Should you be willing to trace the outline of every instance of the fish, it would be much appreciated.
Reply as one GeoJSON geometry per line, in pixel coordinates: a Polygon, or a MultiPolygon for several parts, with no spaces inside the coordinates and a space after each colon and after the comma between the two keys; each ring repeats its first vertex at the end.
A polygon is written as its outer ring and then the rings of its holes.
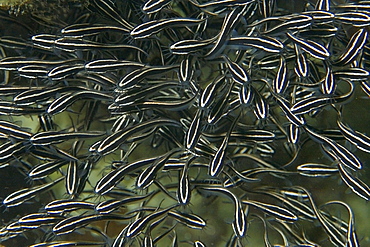
{"type": "Polygon", "coordinates": [[[18,125],[14,123],[3,120],[0,120],[0,133],[2,134],[18,140],[22,140],[29,139],[32,135],[32,133],[25,130],[25,129],[18,125]]]}
{"type": "Polygon", "coordinates": [[[291,105],[284,99],[280,96],[275,94],[273,94],[276,101],[280,107],[280,109],[284,112],[285,116],[289,122],[295,126],[299,127],[305,125],[306,123],[305,117],[300,114],[294,114],[291,109],[292,107],[288,106],[291,105]]]}
{"type": "Polygon", "coordinates": [[[356,234],[354,220],[354,214],[352,210],[349,205],[341,201],[330,201],[324,204],[327,205],[333,205],[338,204],[344,206],[347,210],[349,214],[349,219],[347,225],[348,225],[346,237],[346,245],[349,246],[355,247],[356,246],[360,246],[359,241],[356,234]]]}
{"type": "Polygon", "coordinates": [[[167,73],[179,67],[177,66],[179,65],[172,65],[170,66],[166,66],[146,67],[140,68],[131,72],[127,74],[123,77],[121,79],[118,83],[118,87],[126,90],[135,86],[149,76],[158,75],[156,76],[167,73]]]}
{"type": "Polygon", "coordinates": [[[28,177],[32,179],[32,180],[36,180],[45,178],[60,168],[68,163],[68,161],[66,160],[61,160],[63,161],[57,160],[53,160],[48,162],[47,162],[36,165],[31,168],[28,172],[28,177]]]}
{"type": "Polygon", "coordinates": [[[90,91],[83,91],[72,93],[66,93],[62,95],[56,99],[50,104],[48,106],[46,110],[47,113],[53,115],[62,112],[75,102],[82,99],[90,99],[97,100],[110,101],[114,98],[112,96],[98,91],[94,91],[88,90],[90,91]]]}
{"type": "Polygon", "coordinates": [[[337,70],[333,72],[335,78],[350,79],[348,80],[357,81],[366,80],[370,75],[370,71],[366,70],[367,69],[352,67],[354,68],[349,68],[345,69],[337,70]]]}
{"type": "Polygon", "coordinates": [[[79,228],[83,227],[90,223],[102,220],[124,220],[132,218],[132,216],[126,216],[104,215],[97,215],[93,214],[91,215],[75,216],[69,217],[65,219],[60,221],[56,224],[53,226],[52,230],[54,234],[59,235],[67,234],[72,232],[79,228]]]}
{"type": "Polygon", "coordinates": [[[59,200],[55,200],[47,204],[44,208],[48,213],[49,214],[60,214],[66,212],[68,212],[81,209],[94,209],[95,204],[90,202],[71,200],[73,199],[61,199],[59,200]]]}
{"type": "Polygon", "coordinates": [[[162,169],[169,158],[173,155],[182,150],[180,149],[174,149],[160,156],[148,167],[143,170],[137,178],[136,183],[136,187],[141,189],[145,189],[149,187],[148,186],[152,184],[158,172],[162,169]]]}
{"type": "Polygon", "coordinates": [[[38,35],[33,35],[31,38],[33,46],[37,47],[41,49],[49,50],[53,50],[55,46],[55,42],[59,37],[58,35],[48,34],[36,34],[38,35]]]}
{"type": "Polygon", "coordinates": [[[230,60],[231,59],[224,55],[222,57],[224,58],[228,67],[229,71],[231,74],[233,78],[236,83],[240,83],[242,85],[247,84],[250,79],[248,75],[246,70],[238,64],[230,60]]]}
{"type": "Polygon", "coordinates": [[[340,232],[338,228],[336,227],[325,217],[323,215],[320,211],[315,204],[311,195],[306,189],[302,188],[301,189],[305,191],[308,196],[309,200],[311,204],[315,214],[321,225],[327,233],[329,236],[329,240],[334,244],[340,246],[345,246],[345,239],[344,235],[340,232]]]}
{"type": "Polygon", "coordinates": [[[184,213],[177,211],[172,210],[168,212],[168,216],[172,217],[181,223],[182,223],[188,227],[192,228],[193,229],[204,229],[202,228],[206,227],[206,221],[199,216],[195,214],[190,214],[184,213]]]}
{"type": "Polygon", "coordinates": [[[209,84],[206,87],[201,93],[201,95],[199,101],[199,106],[201,109],[205,109],[209,107],[213,102],[215,99],[217,91],[222,89],[225,86],[223,82],[225,82],[225,76],[221,76],[217,78],[209,84]]]}
{"type": "Polygon", "coordinates": [[[114,100],[114,104],[116,104],[120,106],[127,105],[139,104],[145,102],[145,100],[144,99],[149,97],[150,95],[158,93],[161,90],[179,87],[178,83],[176,82],[170,83],[172,82],[169,82],[165,84],[159,84],[151,86],[146,88],[142,88],[141,90],[130,90],[125,93],[120,94],[116,96],[114,100]]]}
{"type": "Polygon", "coordinates": [[[266,52],[273,53],[279,53],[283,50],[284,46],[282,42],[277,39],[274,38],[269,36],[259,36],[255,37],[245,36],[239,36],[237,37],[231,37],[227,45],[231,47],[230,48],[247,49],[248,47],[252,47],[266,52]]]}
{"type": "Polygon", "coordinates": [[[170,52],[174,55],[187,55],[193,53],[201,53],[201,51],[205,48],[209,48],[215,41],[217,37],[216,35],[215,37],[208,39],[202,40],[190,39],[186,40],[182,40],[175,42],[169,46],[169,48],[170,52]]]}
{"type": "Polygon", "coordinates": [[[125,198],[121,200],[118,200],[112,199],[100,202],[95,205],[93,203],[93,207],[96,212],[100,214],[108,214],[120,208],[121,206],[132,203],[137,202],[144,199],[148,198],[150,199],[152,195],[156,194],[153,192],[145,195],[139,196],[134,196],[125,198]]]}
{"type": "Polygon", "coordinates": [[[49,242],[44,242],[31,245],[30,247],[67,247],[80,246],[84,247],[93,246],[102,246],[100,247],[106,246],[106,244],[105,242],[87,241],[53,241],[54,242],[47,241],[49,242]]]}
{"type": "Polygon", "coordinates": [[[64,87],[57,87],[29,89],[25,90],[22,92],[14,96],[13,101],[18,105],[24,105],[35,104],[39,103],[46,102],[51,98],[61,93],[72,92],[80,91],[89,90],[89,89],[85,87],[71,86],[68,86],[64,87]]]}
{"type": "Polygon", "coordinates": [[[109,192],[120,182],[124,179],[124,175],[126,175],[145,166],[146,166],[153,162],[157,159],[157,157],[153,157],[151,158],[145,159],[134,162],[125,166],[121,166],[120,168],[113,170],[106,175],[101,178],[97,183],[94,188],[95,193],[103,195],[109,192]]]}
{"type": "Polygon", "coordinates": [[[206,247],[206,245],[200,241],[198,240],[194,242],[194,247],[206,247]]]}
{"type": "Polygon", "coordinates": [[[167,217],[168,212],[174,208],[178,206],[179,205],[174,205],[163,209],[161,209],[145,216],[139,218],[133,222],[129,224],[129,225],[125,234],[125,237],[130,238],[132,238],[139,234],[149,223],[157,218],[167,217]]]}
{"type": "Polygon", "coordinates": [[[45,65],[23,65],[25,66],[18,67],[17,70],[19,76],[22,77],[30,79],[38,79],[44,78],[44,79],[48,78],[48,74],[49,70],[45,65]]]}
{"type": "Polygon", "coordinates": [[[312,177],[326,177],[334,175],[332,174],[336,174],[339,172],[337,168],[335,167],[330,166],[322,164],[310,163],[306,163],[298,166],[297,167],[297,171],[300,175],[312,177]]]}
{"type": "Polygon", "coordinates": [[[211,158],[208,171],[209,175],[213,177],[219,175],[222,170],[224,166],[224,162],[226,151],[226,150],[231,133],[236,125],[237,122],[240,116],[240,113],[234,120],[231,125],[220,146],[217,150],[213,157],[211,158]]]}
{"type": "Polygon", "coordinates": [[[358,178],[354,176],[340,163],[339,162],[338,166],[341,178],[344,183],[356,194],[362,198],[368,201],[370,198],[370,187],[361,180],[358,178]]]}
{"type": "Polygon", "coordinates": [[[333,61],[333,64],[340,66],[346,65],[351,63],[357,58],[364,46],[366,42],[368,36],[368,32],[364,29],[360,29],[355,33],[352,36],[347,45],[345,50],[338,58],[333,61]]]}
{"type": "Polygon", "coordinates": [[[24,216],[19,219],[18,220],[18,224],[24,229],[36,229],[42,226],[51,225],[53,225],[61,220],[65,219],[64,218],[63,216],[55,215],[50,215],[43,213],[32,213],[24,216]]]}
{"type": "Polygon", "coordinates": [[[337,122],[338,128],[339,126],[340,131],[346,139],[347,140],[353,144],[359,149],[365,152],[369,153],[370,151],[370,138],[366,135],[358,131],[356,131],[352,129],[347,125],[342,122],[343,121],[338,120],[337,122]]]}
{"type": "Polygon", "coordinates": [[[99,144],[96,150],[97,153],[101,155],[106,155],[118,149],[120,145],[124,143],[126,139],[133,135],[133,134],[146,129],[155,127],[159,125],[164,125],[175,126],[180,127],[180,124],[176,121],[168,119],[154,119],[149,121],[143,122],[139,124],[126,129],[121,130],[114,133],[108,136],[101,141],[99,141],[99,144]]]}
{"type": "Polygon", "coordinates": [[[250,106],[253,102],[254,96],[253,91],[251,87],[251,85],[247,84],[243,84],[238,92],[238,99],[241,106],[250,106]]]}
{"type": "Polygon", "coordinates": [[[85,51],[94,50],[103,50],[101,49],[118,50],[124,49],[131,50],[135,50],[140,52],[144,54],[144,55],[148,55],[145,51],[140,48],[137,47],[132,45],[120,44],[107,44],[96,42],[91,41],[86,39],[69,37],[62,37],[58,38],[54,41],[53,46],[55,49],[67,52],[85,51]]]}
{"type": "Polygon", "coordinates": [[[336,81],[334,77],[334,74],[330,66],[327,66],[326,69],[326,74],[323,81],[322,82],[321,87],[321,91],[324,93],[322,94],[326,94],[330,95],[334,93],[337,85],[336,81]]]}
{"type": "Polygon", "coordinates": [[[362,169],[362,162],[350,151],[346,148],[340,144],[330,139],[331,138],[324,137],[314,132],[310,129],[308,127],[304,127],[306,131],[312,138],[320,143],[325,147],[327,147],[328,150],[330,154],[331,154],[343,164],[347,166],[349,168],[353,170],[358,170],[362,169]]]}
{"type": "Polygon", "coordinates": [[[241,202],[248,205],[253,206],[267,213],[268,214],[277,218],[284,221],[294,221],[298,220],[298,217],[292,212],[282,207],[276,205],[264,203],[258,201],[248,200],[242,200],[241,202]]]}
{"type": "Polygon", "coordinates": [[[194,157],[189,158],[189,160],[184,164],[183,169],[182,169],[180,174],[177,192],[177,199],[179,204],[181,205],[185,205],[189,204],[191,197],[191,192],[192,190],[190,186],[191,183],[189,177],[189,167],[190,163],[197,157],[192,156],[194,157]]]}
{"type": "Polygon", "coordinates": [[[194,149],[195,145],[196,146],[201,134],[201,126],[202,126],[201,122],[202,116],[202,111],[198,109],[186,133],[185,142],[186,148],[190,150],[194,149]]]}
{"type": "Polygon", "coordinates": [[[26,201],[30,200],[35,197],[38,193],[45,191],[49,189],[59,182],[65,178],[63,177],[59,177],[59,178],[49,183],[36,186],[19,190],[12,193],[5,198],[2,203],[6,207],[14,207],[19,205],[25,202],[26,201]]]}
{"type": "Polygon", "coordinates": [[[280,65],[276,74],[276,76],[273,82],[273,88],[275,93],[279,94],[284,93],[285,90],[287,89],[289,81],[288,78],[288,71],[285,59],[281,57],[280,61],[280,65]]]}
{"type": "Polygon", "coordinates": [[[26,145],[22,142],[17,142],[13,143],[13,141],[7,141],[0,145],[0,161],[5,161],[12,157],[14,155],[18,154],[22,152],[26,149],[29,148],[29,145],[26,145]]]}
{"type": "Polygon", "coordinates": [[[304,78],[308,76],[309,71],[309,67],[305,53],[301,52],[301,51],[297,45],[295,45],[296,61],[295,65],[294,70],[298,77],[302,77],[304,78]]]}
{"type": "Polygon", "coordinates": [[[222,9],[226,7],[230,7],[245,6],[251,5],[256,1],[254,0],[246,0],[248,1],[242,0],[227,0],[215,1],[211,1],[203,3],[200,3],[196,0],[189,0],[192,4],[206,12],[206,13],[213,14],[213,11],[215,11],[219,9],[222,9]]]}
{"type": "Polygon", "coordinates": [[[316,2],[315,8],[316,10],[320,10],[329,11],[331,6],[330,7],[330,3],[331,1],[329,0],[320,0],[316,2]]]}
{"type": "Polygon", "coordinates": [[[253,111],[255,115],[258,119],[265,119],[268,117],[269,113],[269,105],[264,97],[256,90],[254,90],[255,94],[254,95],[254,109],[253,111]]]}
{"type": "Polygon", "coordinates": [[[142,6],[142,11],[147,14],[152,14],[160,11],[162,8],[171,3],[171,0],[147,0],[142,6]]]}
{"type": "Polygon", "coordinates": [[[129,29],[125,27],[114,26],[102,25],[92,25],[89,23],[81,23],[77,24],[73,24],[65,27],[60,30],[60,34],[61,33],[63,37],[82,38],[88,36],[94,36],[100,34],[104,32],[114,32],[126,34],[130,32],[130,29],[129,29]]]}
{"type": "Polygon", "coordinates": [[[316,215],[314,213],[312,208],[308,206],[305,202],[302,201],[302,198],[292,198],[284,195],[284,194],[268,189],[264,189],[260,188],[255,192],[265,194],[274,198],[282,202],[283,205],[287,208],[294,211],[293,212],[299,217],[303,216],[308,218],[309,219],[316,219],[316,215]]]}
{"type": "Polygon", "coordinates": [[[84,69],[89,73],[104,73],[108,71],[112,71],[126,69],[136,69],[143,68],[145,65],[141,63],[131,61],[127,60],[107,59],[96,59],[98,60],[93,60],[84,64],[84,69]]]}
{"type": "Polygon", "coordinates": [[[215,41],[215,42],[214,46],[203,56],[207,59],[211,59],[216,57],[225,49],[226,43],[229,37],[231,32],[246,9],[246,6],[239,6],[235,8],[234,8],[226,15],[222,24],[221,29],[215,41]]]}
{"type": "Polygon", "coordinates": [[[301,49],[308,53],[312,56],[316,58],[321,60],[325,60],[329,58],[330,54],[330,53],[327,48],[319,43],[309,40],[305,40],[301,38],[299,38],[288,32],[287,35],[295,44],[301,47],[301,49]]]}
{"type": "Polygon", "coordinates": [[[367,12],[359,10],[355,10],[357,11],[351,11],[339,13],[335,13],[335,17],[334,15],[335,20],[339,21],[339,22],[352,25],[352,26],[361,28],[370,25],[370,14],[367,12]]]}
{"type": "Polygon", "coordinates": [[[93,0],[93,4],[97,9],[98,13],[101,13],[103,17],[108,17],[112,20],[113,20],[119,24],[123,27],[129,30],[132,30],[133,26],[130,22],[123,18],[121,14],[119,13],[116,5],[113,1],[109,0],[93,0]]]}
{"type": "Polygon", "coordinates": [[[68,164],[65,180],[65,187],[67,194],[71,195],[73,197],[77,194],[77,190],[79,186],[79,181],[78,176],[79,176],[77,167],[78,165],[76,161],[70,161],[68,164]]]}
{"type": "Polygon", "coordinates": [[[272,16],[274,17],[268,17],[264,19],[256,21],[248,26],[252,27],[257,26],[264,23],[271,21],[280,21],[280,23],[271,28],[267,29],[261,34],[265,35],[269,35],[268,34],[272,35],[281,32],[285,32],[291,30],[296,31],[301,30],[307,28],[311,26],[313,22],[313,18],[309,15],[308,15],[300,13],[299,14],[295,14],[285,15],[278,17],[272,16]]]}
{"type": "Polygon", "coordinates": [[[231,199],[234,205],[234,215],[233,228],[235,235],[239,237],[243,237],[246,234],[247,226],[246,216],[243,210],[241,202],[238,197],[227,189],[225,188],[213,186],[211,187],[200,187],[199,189],[203,191],[208,191],[212,193],[220,193],[224,195],[228,198],[231,199]]]}
{"type": "Polygon", "coordinates": [[[60,143],[67,140],[74,139],[78,138],[76,139],[94,138],[103,136],[106,133],[101,131],[78,132],[70,132],[50,131],[46,131],[44,132],[40,132],[33,135],[29,138],[30,142],[34,145],[48,145],[60,143]]]}
{"type": "Polygon", "coordinates": [[[141,39],[148,38],[166,28],[173,27],[181,27],[185,26],[186,27],[196,25],[198,25],[204,21],[203,19],[185,18],[171,18],[167,19],[162,19],[150,21],[140,24],[134,28],[130,31],[130,36],[135,39],[141,39]]]}
{"type": "Polygon", "coordinates": [[[369,152],[369,136],[351,121],[367,113],[355,105],[370,95],[370,47],[368,43],[369,1],[319,1],[289,2],[270,0],[204,0],[176,1],[160,0],[128,1],[92,0],[86,5],[78,3],[70,5],[69,9],[53,8],[54,12],[44,11],[45,6],[22,6],[39,9],[30,16],[33,27],[23,24],[24,20],[15,17],[23,8],[9,8],[12,13],[0,12],[0,20],[9,26],[0,38],[0,68],[3,79],[0,88],[0,168],[17,169],[30,184],[4,194],[3,209],[25,206],[40,198],[41,205],[7,221],[0,229],[0,242],[6,242],[25,234],[35,246],[141,246],[184,245],[204,246],[209,243],[201,236],[184,239],[182,228],[194,232],[215,227],[214,220],[230,224],[230,234],[224,238],[214,237],[213,245],[242,246],[248,245],[247,235],[249,228],[264,227],[257,238],[267,246],[325,246],[310,239],[316,239],[308,229],[315,223],[325,240],[336,246],[359,246],[362,236],[357,234],[356,210],[348,205],[345,199],[315,203],[313,196],[326,197],[315,189],[311,191],[291,184],[307,186],[313,180],[341,179],[342,187],[366,202],[370,197],[369,187],[362,173],[366,168],[364,156],[369,152]],[[198,206],[212,209],[219,203],[226,213],[207,216],[198,206]],[[92,232],[95,242],[80,240],[74,237],[86,232],[92,232]],[[357,114],[347,111],[353,102],[357,114]],[[326,122],[320,121],[326,114],[333,117],[326,122]],[[309,154],[311,148],[323,153],[309,154]],[[112,222],[119,232],[112,233],[112,222]],[[309,160],[313,154],[317,160],[309,160]],[[228,204],[221,200],[224,195],[228,204]]]}

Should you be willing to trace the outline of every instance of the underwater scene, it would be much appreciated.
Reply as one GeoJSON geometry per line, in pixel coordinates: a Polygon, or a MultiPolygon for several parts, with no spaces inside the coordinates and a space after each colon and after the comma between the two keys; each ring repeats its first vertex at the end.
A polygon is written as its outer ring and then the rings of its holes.
{"type": "Polygon", "coordinates": [[[370,246],[369,220],[370,216],[370,111],[370,1],[319,0],[20,0],[0,1],[0,247],[109,247],[132,246],[257,247],[370,246]]]}

